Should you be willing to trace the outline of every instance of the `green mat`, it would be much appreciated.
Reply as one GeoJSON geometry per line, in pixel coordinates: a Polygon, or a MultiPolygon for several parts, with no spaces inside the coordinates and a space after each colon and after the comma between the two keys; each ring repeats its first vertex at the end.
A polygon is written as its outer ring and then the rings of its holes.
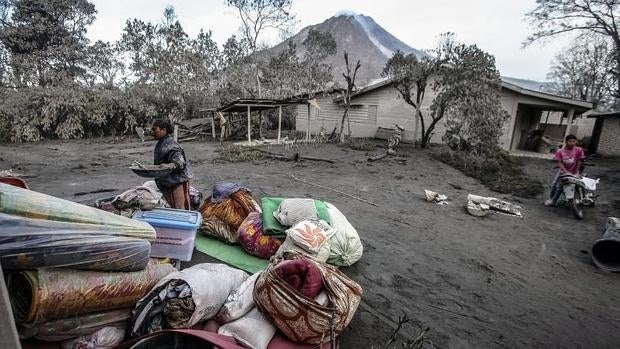
{"type": "MultiPolygon", "coordinates": [[[[263,197],[261,200],[261,208],[263,212],[263,231],[265,235],[280,237],[286,237],[285,231],[287,228],[281,225],[278,220],[274,217],[273,213],[277,210],[284,198],[274,197],[263,197]]],[[[323,201],[319,200],[314,200],[315,205],[319,218],[331,225],[331,221],[327,207],[323,201]]]]}
{"type": "Polygon", "coordinates": [[[251,273],[254,273],[265,269],[269,263],[269,260],[262,259],[246,253],[240,245],[231,245],[215,238],[208,237],[200,234],[197,234],[195,242],[195,246],[197,250],[230,265],[251,273]]]}

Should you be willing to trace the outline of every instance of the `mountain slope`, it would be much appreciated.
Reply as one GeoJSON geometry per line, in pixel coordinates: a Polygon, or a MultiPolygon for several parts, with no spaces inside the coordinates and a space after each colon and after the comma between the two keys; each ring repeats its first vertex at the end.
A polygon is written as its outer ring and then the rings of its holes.
{"type": "Polygon", "coordinates": [[[399,50],[405,53],[413,53],[419,56],[425,55],[422,52],[407,45],[392,35],[379,25],[370,17],[357,14],[344,14],[338,16],[334,16],[319,24],[305,27],[300,32],[283,42],[266,51],[266,55],[274,55],[285,49],[290,41],[296,44],[298,53],[301,57],[305,52],[303,42],[311,29],[330,33],[335,39],[337,46],[337,53],[327,58],[325,62],[334,68],[333,72],[335,81],[342,81],[342,74],[345,70],[343,51],[348,51],[352,66],[358,58],[362,65],[357,76],[357,86],[361,85],[379,77],[385,64],[395,51],[399,50]]]}

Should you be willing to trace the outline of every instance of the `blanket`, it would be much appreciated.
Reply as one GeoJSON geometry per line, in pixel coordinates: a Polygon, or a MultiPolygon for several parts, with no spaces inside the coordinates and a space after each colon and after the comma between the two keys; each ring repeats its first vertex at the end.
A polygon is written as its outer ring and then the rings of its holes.
{"type": "Polygon", "coordinates": [[[7,285],[16,322],[21,323],[40,323],[55,319],[60,319],[83,314],[130,307],[147,293],[149,289],[163,277],[176,270],[169,264],[150,264],[143,271],[129,272],[107,272],[81,271],[65,269],[42,269],[31,271],[22,271],[9,274],[7,285]]]}
{"type": "Polygon", "coordinates": [[[313,299],[320,293],[323,288],[323,283],[321,270],[317,266],[316,264],[307,259],[296,259],[282,262],[275,267],[274,271],[281,279],[285,281],[296,290],[309,299],[313,299]]]}
{"type": "Polygon", "coordinates": [[[272,236],[264,235],[263,228],[262,214],[258,212],[251,212],[240,226],[238,232],[238,241],[244,249],[248,253],[261,258],[267,259],[274,255],[282,243],[282,240],[272,236]]]}

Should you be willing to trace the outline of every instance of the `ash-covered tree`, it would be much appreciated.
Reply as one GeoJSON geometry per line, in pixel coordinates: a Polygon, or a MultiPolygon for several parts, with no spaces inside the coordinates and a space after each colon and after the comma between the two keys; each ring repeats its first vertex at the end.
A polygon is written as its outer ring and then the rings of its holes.
{"type": "Polygon", "coordinates": [[[331,34],[327,32],[322,32],[312,29],[310,29],[305,40],[302,42],[305,52],[303,57],[302,66],[304,88],[312,98],[316,92],[325,89],[327,84],[333,81],[332,66],[324,62],[327,57],[334,55],[337,51],[337,45],[335,40],[331,34]]]}
{"type": "Polygon", "coordinates": [[[383,70],[382,75],[387,78],[391,79],[393,87],[397,90],[404,101],[414,108],[413,118],[417,118],[416,126],[419,125],[420,130],[414,130],[417,139],[418,134],[422,134],[419,143],[420,147],[424,148],[428,145],[436,124],[443,115],[434,115],[429,125],[425,125],[425,116],[422,111],[422,105],[432,74],[437,71],[438,63],[436,59],[428,55],[419,57],[412,53],[406,55],[400,51],[396,51],[393,55],[387,62],[383,70]]]}
{"type": "Polygon", "coordinates": [[[288,26],[293,25],[296,17],[291,13],[292,0],[227,0],[227,5],[236,9],[242,22],[241,30],[243,37],[248,43],[250,52],[253,56],[259,48],[259,42],[262,33],[269,29],[286,30],[288,26]]]}
{"type": "Polygon", "coordinates": [[[32,0],[1,0],[0,8],[0,39],[9,53],[9,61],[15,86],[37,86],[61,85],[74,82],[84,72],[83,63],[87,54],[88,40],[86,36],[87,27],[94,21],[96,11],[94,5],[86,0],[50,0],[46,1],[32,0]]]}
{"type": "Polygon", "coordinates": [[[607,40],[599,36],[594,36],[580,39],[574,42],[568,47],[556,55],[550,71],[547,76],[547,80],[551,83],[551,89],[556,93],[571,98],[593,102],[599,110],[604,110],[616,104],[614,96],[615,81],[618,77],[614,72],[613,48],[607,40]]]}
{"type": "Polygon", "coordinates": [[[430,107],[433,121],[446,117],[447,137],[455,137],[459,140],[458,144],[466,149],[479,155],[492,154],[498,147],[500,138],[508,113],[501,107],[501,80],[499,72],[496,68],[494,57],[474,45],[467,45],[456,42],[453,35],[449,33],[443,36],[438,47],[435,51],[439,66],[433,88],[438,92],[430,107]]]}
{"type": "Polygon", "coordinates": [[[593,35],[604,37],[612,46],[613,70],[615,77],[614,96],[617,100],[620,96],[620,50],[620,33],[618,25],[620,18],[620,1],[616,0],[538,0],[536,8],[525,15],[535,30],[526,40],[523,44],[528,45],[536,41],[553,38],[566,33],[574,33],[580,36],[593,35]]]}
{"type": "Polygon", "coordinates": [[[113,89],[117,80],[124,71],[125,65],[120,55],[120,51],[116,44],[108,42],[104,42],[99,40],[88,47],[88,53],[86,62],[87,72],[84,78],[88,86],[100,85],[106,89],[113,89]]]}
{"type": "Polygon", "coordinates": [[[123,50],[130,58],[129,66],[134,77],[133,87],[142,89],[147,91],[146,95],[157,104],[160,114],[167,115],[177,118],[190,117],[197,112],[199,106],[213,100],[217,86],[216,74],[220,63],[219,50],[212,38],[211,32],[200,31],[197,37],[193,39],[188,36],[178,20],[172,7],[167,7],[164,12],[163,20],[159,23],[144,22],[138,19],[127,20],[120,44],[123,50]]]}
{"type": "Polygon", "coordinates": [[[414,117],[418,118],[421,137],[419,144],[422,148],[427,147],[438,123],[445,120],[448,127],[449,138],[458,137],[467,148],[480,153],[497,146],[504,121],[508,114],[501,108],[500,97],[501,82],[499,73],[496,68],[494,57],[480,49],[475,45],[467,45],[456,42],[452,33],[442,35],[436,48],[428,53],[425,57],[419,58],[413,54],[405,55],[397,51],[387,63],[383,73],[393,81],[393,85],[405,102],[414,108],[414,117]],[[436,94],[432,101],[425,101],[424,97],[431,88],[436,94]],[[424,113],[421,106],[425,103],[430,103],[430,113],[424,113]]]}
{"type": "Polygon", "coordinates": [[[346,83],[346,87],[344,91],[343,98],[344,111],[341,119],[340,128],[338,132],[338,140],[341,144],[345,141],[345,137],[344,128],[345,121],[347,122],[349,137],[351,136],[350,121],[348,114],[351,106],[351,99],[356,87],[355,81],[357,76],[357,73],[361,66],[360,60],[358,60],[353,68],[349,62],[348,52],[344,50],[344,56],[346,71],[342,74],[344,79],[346,83]]]}
{"type": "Polygon", "coordinates": [[[274,98],[282,98],[300,94],[306,94],[312,99],[317,92],[324,90],[333,79],[332,67],[324,62],[325,58],[336,53],[336,43],[331,33],[324,33],[311,29],[302,44],[303,45],[299,51],[303,52],[300,57],[297,46],[290,40],[285,49],[269,59],[264,69],[264,78],[267,96],[274,98]]]}
{"type": "Polygon", "coordinates": [[[291,12],[292,0],[226,0],[227,5],[236,9],[241,20],[242,24],[240,28],[242,38],[248,46],[251,68],[254,72],[254,79],[256,82],[256,90],[252,91],[252,95],[257,95],[260,99],[263,95],[261,85],[262,68],[256,53],[261,49],[261,36],[267,30],[277,30],[286,32],[288,28],[295,24],[295,15],[291,12]]]}

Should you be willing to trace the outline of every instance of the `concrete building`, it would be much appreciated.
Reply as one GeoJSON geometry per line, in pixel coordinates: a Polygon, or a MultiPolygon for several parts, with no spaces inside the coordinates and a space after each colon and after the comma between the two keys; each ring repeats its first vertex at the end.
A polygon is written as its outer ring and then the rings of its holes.
{"type": "Polygon", "coordinates": [[[601,113],[592,113],[589,117],[596,120],[590,144],[588,148],[589,152],[610,156],[620,156],[620,111],[611,111],[613,112],[601,113]]]}

